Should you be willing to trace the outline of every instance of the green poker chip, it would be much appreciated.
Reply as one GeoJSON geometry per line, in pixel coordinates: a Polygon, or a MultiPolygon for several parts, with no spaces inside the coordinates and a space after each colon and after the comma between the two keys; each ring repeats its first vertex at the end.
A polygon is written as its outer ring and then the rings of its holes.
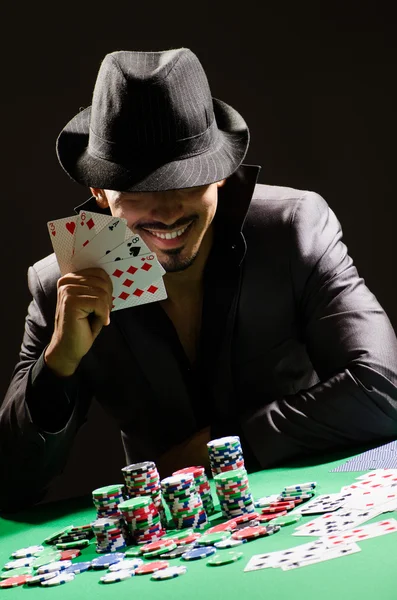
{"type": "Polygon", "coordinates": [[[41,554],[38,558],[37,557],[31,566],[35,569],[37,569],[41,566],[48,564],[48,563],[57,561],[61,560],[61,553],[58,549],[58,551],[55,551],[41,554]]]}
{"type": "Polygon", "coordinates": [[[294,513],[296,514],[291,514],[283,516],[277,517],[268,522],[270,523],[268,524],[274,525],[278,525],[283,526],[293,524],[297,522],[301,519],[302,515],[299,513],[294,513]]]}
{"type": "Polygon", "coordinates": [[[167,534],[161,539],[173,539],[177,540],[182,539],[189,536],[193,534],[194,532],[193,528],[185,528],[187,529],[179,530],[171,530],[167,532],[167,534]]]}
{"type": "Polygon", "coordinates": [[[207,562],[208,565],[215,566],[220,566],[232,563],[237,561],[243,556],[243,552],[237,552],[231,551],[229,552],[223,552],[215,555],[210,558],[207,562]]]}
{"type": "Polygon", "coordinates": [[[69,542],[59,543],[56,544],[56,548],[62,550],[79,548],[83,548],[87,547],[90,543],[90,541],[86,539],[82,539],[78,540],[69,542]]]}
{"type": "Polygon", "coordinates": [[[231,537],[231,532],[227,531],[222,531],[218,532],[204,534],[196,541],[196,545],[205,546],[209,545],[213,545],[218,542],[225,540],[231,537]]]}
{"type": "Polygon", "coordinates": [[[0,572],[0,578],[3,579],[24,575],[33,575],[34,571],[32,567],[19,567],[21,568],[10,569],[0,572]]]}
{"type": "Polygon", "coordinates": [[[46,538],[44,539],[44,543],[48,544],[52,544],[56,540],[63,534],[69,533],[73,528],[73,525],[70,525],[56,532],[55,532],[46,538]]]}
{"type": "Polygon", "coordinates": [[[148,552],[144,553],[143,552],[143,557],[146,558],[150,558],[162,555],[176,549],[177,547],[176,541],[173,545],[171,545],[148,552]]]}
{"type": "Polygon", "coordinates": [[[139,548],[130,547],[132,548],[128,548],[125,552],[125,557],[131,558],[132,557],[138,557],[142,556],[142,552],[141,548],[137,547],[139,548]]]}

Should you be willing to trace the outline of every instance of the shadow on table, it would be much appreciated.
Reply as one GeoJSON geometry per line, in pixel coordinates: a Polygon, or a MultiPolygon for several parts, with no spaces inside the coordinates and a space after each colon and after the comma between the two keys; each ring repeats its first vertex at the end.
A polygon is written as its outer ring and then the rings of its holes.
{"type": "Polygon", "coordinates": [[[14,512],[0,512],[0,517],[5,520],[27,523],[33,525],[39,525],[48,521],[60,518],[71,513],[91,508],[95,511],[91,496],[83,496],[85,497],[74,498],[66,500],[51,502],[34,506],[14,512]]]}

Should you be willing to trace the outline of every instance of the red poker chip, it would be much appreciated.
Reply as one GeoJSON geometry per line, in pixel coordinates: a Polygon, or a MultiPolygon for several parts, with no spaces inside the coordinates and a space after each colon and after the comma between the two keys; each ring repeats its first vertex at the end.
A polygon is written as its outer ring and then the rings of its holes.
{"type": "Polygon", "coordinates": [[[205,470],[204,467],[200,466],[193,466],[191,467],[186,467],[176,471],[172,473],[172,476],[183,474],[189,474],[189,473],[193,474],[193,477],[198,477],[204,474],[205,470]]]}
{"type": "Polygon", "coordinates": [[[242,523],[254,520],[259,516],[259,513],[255,512],[251,512],[253,513],[247,513],[234,518],[233,519],[236,523],[238,525],[242,523]]]}
{"type": "Polygon", "coordinates": [[[220,532],[227,531],[232,531],[236,528],[237,524],[235,520],[230,520],[223,523],[214,526],[209,529],[205,532],[207,534],[220,532]]]}
{"type": "Polygon", "coordinates": [[[266,526],[260,526],[247,527],[233,533],[231,537],[237,540],[248,539],[246,540],[253,539],[263,536],[267,534],[267,530],[266,526]]]}
{"type": "Polygon", "coordinates": [[[287,512],[286,510],[275,513],[272,513],[259,515],[256,519],[257,521],[262,522],[268,522],[280,516],[284,516],[288,513],[287,512]]]}
{"type": "Polygon", "coordinates": [[[80,550],[76,548],[77,549],[70,549],[61,551],[61,555],[60,560],[71,560],[81,555],[81,551],[80,550]]]}
{"type": "Polygon", "coordinates": [[[201,537],[201,534],[199,533],[194,533],[182,539],[177,539],[173,540],[177,543],[178,546],[183,545],[188,545],[194,542],[201,537]]]}
{"type": "Polygon", "coordinates": [[[288,506],[290,507],[282,506],[275,506],[273,507],[265,507],[261,509],[261,513],[264,514],[272,514],[276,513],[292,508],[294,508],[294,506],[288,506]]]}
{"type": "Polygon", "coordinates": [[[155,551],[160,549],[169,547],[170,546],[174,546],[175,542],[171,539],[164,539],[166,540],[161,540],[150,543],[143,546],[141,551],[144,553],[149,552],[155,551]]]}
{"type": "Polygon", "coordinates": [[[169,567],[169,562],[159,560],[142,565],[136,569],[134,571],[136,575],[140,575],[153,573],[159,570],[169,567]]]}
{"type": "Polygon", "coordinates": [[[18,576],[10,577],[8,578],[0,581],[0,588],[5,588],[16,587],[24,584],[32,578],[32,575],[22,575],[18,576]]]}

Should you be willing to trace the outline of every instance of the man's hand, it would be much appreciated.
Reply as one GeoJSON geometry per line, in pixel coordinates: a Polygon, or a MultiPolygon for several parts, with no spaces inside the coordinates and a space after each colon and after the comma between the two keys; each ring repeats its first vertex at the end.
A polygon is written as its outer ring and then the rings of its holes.
{"type": "Polygon", "coordinates": [[[109,325],[112,302],[112,282],[107,273],[101,268],[90,268],[67,274],[60,278],[57,283],[58,295],[53,336],[44,356],[45,363],[54,373],[60,376],[69,376],[73,374],[84,355],[88,352],[103,326],[109,325]]]}
{"type": "Polygon", "coordinates": [[[210,427],[207,426],[185,441],[173,447],[156,460],[156,465],[162,479],[172,474],[172,472],[189,466],[204,466],[208,472],[210,465],[207,444],[210,440],[210,427]]]}

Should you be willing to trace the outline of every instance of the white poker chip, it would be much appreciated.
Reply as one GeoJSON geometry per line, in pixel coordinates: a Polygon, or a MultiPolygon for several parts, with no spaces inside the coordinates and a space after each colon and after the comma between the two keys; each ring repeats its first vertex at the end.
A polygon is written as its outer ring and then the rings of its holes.
{"type": "Polygon", "coordinates": [[[33,545],[28,547],[20,549],[12,553],[12,557],[13,557],[17,559],[21,559],[27,557],[31,557],[43,551],[44,551],[44,547],[41,545],[33,545]]]}
{"type": "Polygon", "coordinates": [[[64,574],[60,573],[60,574],[54,577],[47,580],[41,582],[40,586],[52,586],[59,585],[73,581],[75,578],[75,574],[73,573],[66,573],[64,574]]]}
{"type": "Polygon", "coordinates": [[[55,571],[53,572],[40,574],[32,576],[27,582],[28,585],[34,585],[50,579],[52,578],[60,575],[60,571],[55,571]]]}
{"type": "Polygon", "coordinates": [[[221,549],[231,548],[242,544],[245,543],[245,540],[238,540],[231,538],[214,543],[214,547],[221,549]]]}
{"type": "Polygon", "coordinates": [[[40,574],[47,573],[57,571],[62,571],[66,569],[72,565],[72,561],[70,560],[59,560],[61,561],[57,561],[51,562],[45,565],[40,566],[37,571],[39,575],[40,574]]]}
{"type": "Polygon", "coordinates": [[[187,569],[185,566],[179,565],[181,566],[173,566],[157,571],[152,574],[151,578],[155,580],[164,580],[177,577],[178,576],[186,573],[187,569]]]}
{"type": "Polygon", "coordinates": [[[121,560],[120,562],[110,565],[108,569],[109,572],[116,572],[122,570],[133,570],[145,563],[142,559],[136,558],[135,559],[131,558],[133,559],[129,559],[121,560]]]}
{"type": "Polygon", "coordinates": [[[125,570],[120,570],[112,572],[108,572],[108,573],[100,578],[100,581],[104,583],[113,583],[125,580],[133,576],[134,576],[134,571],[131,569],[123,569],[125,570]]]}
{"type": "Polygon", "coordinates": [[[36,559],[35,557],[26,557],[22,558],[7,562],[4,566],[5,569],[12,569],[24,567],[28,567],[32,566],[32,565],[36,559]]]}

